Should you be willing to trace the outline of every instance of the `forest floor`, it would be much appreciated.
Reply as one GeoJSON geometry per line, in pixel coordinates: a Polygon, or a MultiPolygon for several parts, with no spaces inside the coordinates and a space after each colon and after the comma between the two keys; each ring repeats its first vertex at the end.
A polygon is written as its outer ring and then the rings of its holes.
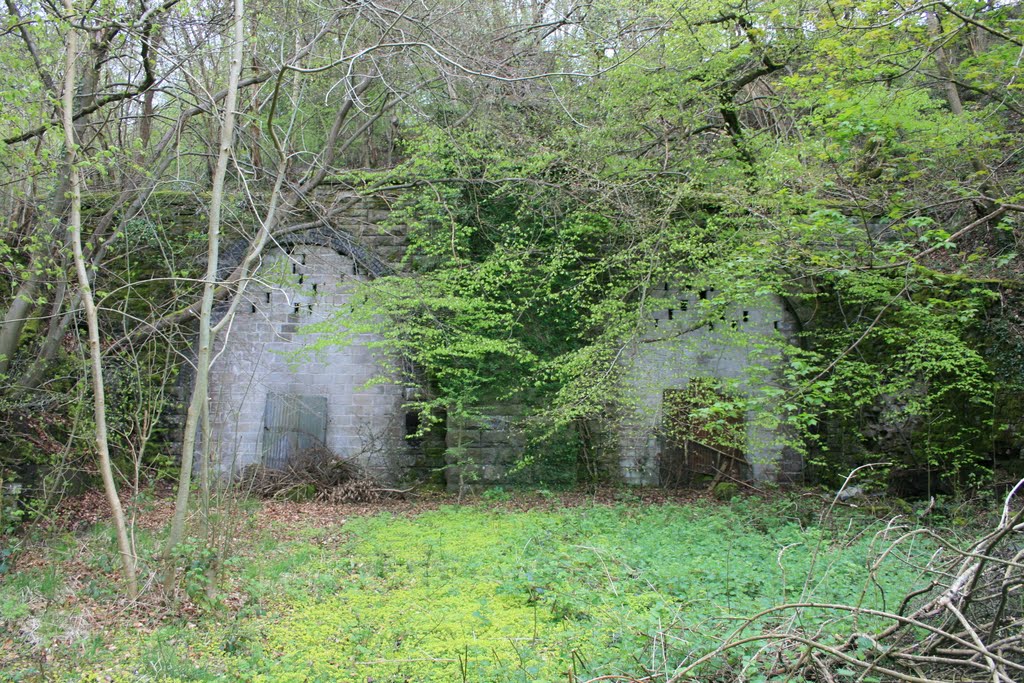
{"type": "MultiPolygon", "coordinates": [[[[245,501],[216,525],[231,541],[220,584],[211,590],[201,552],[192,552],[174,600],[165,600],[152,580],[141,600],[130,602],[120,595],[114,539],[96,497],[68,501],[54,528],[26,538],[11,571],[0,576],[0,681],[62,680],[413,681],[585,681],[602,675],[668,681],[678,666],[711,649],[747,615],[786,602],[837,603],[889,609],[921,580],[918,565],[935,549],[926,542],[902,546],[872,566],[901,524],[849,508],[825,510],[821,496],[805,493],[737,497],[724,504],[697,494],[674,496],[661,491],[605,491],[595,495],[579,493],[494,494],[458,504],[449,496],[417,497],[369,506],[245,501]]],[[[136,505],[135,533],[143,568],[151,567],[171,506],[160,496],[136,505]]],[[[863,615],[805,614],[800,629],[837,641],[869,626],[863,615]]],[[[715,661],[716,675],[741,674],[745,660],[762,645],[751,644],[715,661]]],[[[968,521],[951,512],[939,520],[953,542],[968,521]]]]}

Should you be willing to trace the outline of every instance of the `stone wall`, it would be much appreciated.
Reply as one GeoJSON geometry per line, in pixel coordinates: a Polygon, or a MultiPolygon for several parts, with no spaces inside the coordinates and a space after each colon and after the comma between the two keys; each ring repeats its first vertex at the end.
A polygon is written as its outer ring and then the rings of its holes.
{"type": "MultiPolygon", "coordinates": [[[[359,462],[378,478],[392,478],[410,458],[404,438],[403,388],[395,384],[366,385],[382,373],[384,365],[368,344],[374,339],[364,334],[347,346],[331,346],[312,354],[307,349],[321,336],[304,331],[308,325],[330,321],[347,309],[353,282],[360,279],[354,259],[322,246],[298,246],[287,252],[278,249],[268,254],[257,276],[261,283],[247,289],[246,300],[219,343],[211,373],[211,422],[216,456],[222,470],[229,471],[262,461],[274,448],[266,440],[273,437],[274,401],[291,402],[323,415],[325,444],[331,451],[359,462]]],[[[321,438],[309,430],[309,437],[321,438]]]]}
{"type": "Polygon", "coordinates": [[[348,192],[340,192],[326,185],[316,193],[317,215],[326,217],[325,223],[335,232],[350,237],[357,250],[362,246],[393,270],[397,269],[405,254],[407,247],[406,228],[402,226],[384,226],[389,215],[392,198],[378,196],[372,197],[362,197],[348,192]]]}
{"type": "Polygon", "coordinates": [[[521,406],[513,405],[478,406],[475,417],[449,417],[447,423],[446,483],[449,490],[456,491],[507,483],[509,470],[523,457],[526,445],[521,423],[524,412],[521,406]]]}
{"type": "MultiPolygon", "coordinates": [[[[626,484],[655,485],[660,483],[659,462],[665,447],[662,427],[665,417],[665,391],[683,389],[695,378],[721,378],[735,391],[744,394],[757,390],[750,382],[770,381],[771,372],[756,372],[769,369],[779,358],[779,353],[764,349],[774,341],[786,342],[793,334],[793,323],[779,298],[769,297],[743,305],[715,306],[715,290],[684,293],[666,286],[657,294],[664,307],[652,312],[647,332],[623,353],[623,398],[620,408],[617,445],[619,468],[626,484]]],[[[792,479],[802,470],[799,456],[785,447],[779,433],[772,427],[773,417],[751,413],[743,415],[744,451],[754,480],[792,479]]]]}
{"type": "MultiPolygon", "coordinates": [[[[419,425],[405,409],[406,390],[394,383],[367,385],[370,380],[381,377],[386,363],[372,348],[374,338],[364,335],[348,346],[326,346],[316,354],[297,355],[321,338],[307,327],[328,321],[343,326],[354,283],[397,272],[406,248],[404,228],[383,228],[389,201],[327,191],[317,197],[324,222],[285,235],[266,253],[244,303],[220,339],[211,376],[211,414],[214,451],[223,471],[235,470],[321,439],[330,450],[359,462],[378,478],[393,479],[414,472],[426,477],[443,469],[448,488],[509,483],[511,470],[529,449],[522,427],[523,408],[519,406],[480,406],[477,418],[454,420],[422,439],[406,439],[419,425]],[[294,417],[298,426],[281,427],[294,417]]],[[[756,354],[760,341],[786,341],[794,329],[781,301],[771,296],[744,306],[715,307],[715,291],[681,292],[665,287],[658,297],[665,305],[651,314],[648,332],[622,354],[624,391],[617,419],[604,427],[612,432],[615,466],[625,483],[652,485],[660,484],[659,461],[665,446],[663,432],[665,391],[684,388],[696,377],[724,378],[739,392],[752,392],[750,370],[766,369],[779,360],[779,352],[756,354]]],[[[754,479],[793,479],[803,470],[800,458],[784,447],[768,416],[747,414],[744,421],[746,456],[754,479]]],[[[227,250],[221,268],[226,274],[243,257],[245,244],[227,250]]],[[[756,381],[770,381],[770,371],[756,381]]]]}
{"type": "MultiPolygon", "coordinates": [[[[371,475],[381,479],[395,479],[417,460],[417,454],[405,437],[409,427],[403,407],[406,397],[404,388],[394,383],[377,383],[390,365],[371,347],[375,337],[363,334],[344,345],[328,344],[316,352],[310,349],[330,331],[311,332],[308,327],[319,324],[342,326],[355,285],[369,278],[394,272],[405,251],[403,229],[387,229],[379,225],[387,215],[387,201],[337,193],[319,207],[328,218],[324,224],[282,235],[266,253],[233,320],[219,338],[210,380],[210,403],[213,451],[222,471],[234,471],[251,464],[288,456],[313,445],[321,445],[364,466],[371,475]]],[[[246,244],[240,243],[225,253],[221,270],[227,274],[242,257],[246,244]]]]}

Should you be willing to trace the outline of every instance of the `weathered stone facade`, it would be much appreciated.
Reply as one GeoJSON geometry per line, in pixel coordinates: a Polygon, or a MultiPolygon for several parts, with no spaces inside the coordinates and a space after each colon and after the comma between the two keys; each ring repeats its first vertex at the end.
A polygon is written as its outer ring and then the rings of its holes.
{"type": "Polygon", "coordinates": [[[393,261],[400,258],[405,245],[401,233],[384,230],[379,224],[387,209],[372,201],[347,199],[349,206],[333,216],[333,224],[293,234],[267,252],[245,295],[245,301],[219,339],[210,380],[212,451],[222,471],[235,471],[250,464],[288,457],[309,446],[321,445],[364,466],[370,474],[383,479],[393,478],[415,459],[405,438],[404,388],[396,384],[369,383],[383,375],[386,365],[371,346],[373,336],[361,335],[348,345],[329,345],[315,353],[309,350],[321,334],[307,332],[308,326],[322,323],[341,325],[356,283],[391,269],[377,254],[386,253],[393,261]]]}
{"type": "MultiPolygon", "coordinates": [[[[667,446],[663,428],[666,418],[666,392],[684,389],[696,378],[719,379],[742,395],[757,389],[751,382],[772,381],[771,366],[779,360],[778,342],[788,343],[794,331],[793,320],[778,297],[766,296],[743,305],[711,306],[715,291],[681,292],[666,285],[658,299],[669,303],[652,313],[648,330],[627,348],[622,357],[624,390],[617,432],[618,463],[624,481],[631,484],[654,485],[661,483],[660,468],[667,446]]],[[[741,418],[744,434],[742,451],[749,465],[749,472],[755,480],[794,479],[803,467],[800,458],[784,446],[770,416],[748,413],[741,418]]]]}
{"type": "MultiPolygon", "coordinates": [[[[378,383],[388,364],[372,349],[373,337],[363,336],[346,346],[326,345],[316,353],[307,352],[320,336],[307,330],[310,325],[327,322],[342,326],[355,283],[395,271],[405,250],[404,230],[381,227],[389,212],[384,201],[341,195],[324,203],[328,221],[284,236],[265,256],[243,304],[220,339],[211,376],[212,445],[222,471],[234,471],[252,463],[273,463],[311,445],[324,445],[337,454],[355,460],[380,479],[394,479],[412,470],[423,477],[443,468],[449,488],[503,483],[527,450],[522,406],[479,407],[477,419],[447,420],[444,444],[424,445],[440,437],[437,431],[425,439],[406,439],[419,425],[405,409],[406,390],[395,383],[378,383]],[[436,457],[447,448],[443,462],[436,457]]],[[[651,313],[648,331],[621,355],[623,390],[617,420],[601,427],[612,439],[616,468],[626,484],[664,485],[666,395],[683,390],[696,378],[716,378],[732,385],[730,390],[746,393],[757,389],[751,382],[771,381],[770,367],[780,359],[779,346],[792,337],[793,323],[779,298],[767,296],[743,306],[713,306],[715,291],[681,292],[665,287],[656,297],[666,306],[651,313]]],[[[802,463],[783,446],[769,416],[748,414],[740,418],[744,435],[739,457],[749,463],[744,472],[757,480],[799,477],[802,463]]],[[[225,257],[225,272],[241,258],[240,250],[225,257]]]]}
{"type": "Polygon", "coordinates": [[[479,407],[475,417],[455,418],[449,417],[447,423],[446,483],[449,490],[461,490],[471,486],[486,486],[506,483],[509,471],[522,457],[527,446],[522,423],[524,411],[521,406],[505,404],[479,407]]]}

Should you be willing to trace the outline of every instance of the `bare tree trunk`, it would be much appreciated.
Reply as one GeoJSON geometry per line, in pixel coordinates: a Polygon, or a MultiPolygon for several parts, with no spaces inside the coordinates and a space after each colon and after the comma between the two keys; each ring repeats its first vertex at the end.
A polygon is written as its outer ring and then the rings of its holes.
{"type": "MultiPolygon", "coordinates": [[[[56,256],[49,250],[31,256],[29,266],[30,274],[19,286],[0,323],[0,375],[10,370],[10,364],[19,348],[25,326],[38,307],[37,299],[46,280],[47,260],[54,257],[60,262],[58,266],[62,270],[65,263],[59,250],[56,256]]],[[[71,83],[71,87],[77,87],[79,108],[86,108],[95,104],[103,66],[107,59],[110,36],[101,35],[91,42],[90,62],[80,81],[71,83]]],[[[54,238],[54,244],[66,245],[59,237],[60,219],[67,208],[67,196],[70,191],[70,177],[68,168],[60,178],[51,200],[47,202],[52,220],[48,221],[42,216],[35,217],[39,231],[54,238]]],[[[72,123],[75,140],[81,143],[90,124],[90,117],[83,116],[72,123]]],[[[65,107],[74,106],[76,98],[74,92],[64,92],[65,107]]],[[[52,84],[44,71],[41,78],[48,84],[52,84]]],[[[34,44],[26,39],[30,52],[34,51],[34,44]]],[[[74,38],[77,44],[77,34],[74,38]]]]}
{"type": "Polygon", "coordinates": [[[17,351],[22,331],[29,317],[35,308],[34,299],[39,286],[38,277],[31,277],[22,283],[10,304],[0,325],[0,375],[6,373],[17,351]]]}
{"type": "MultiPolygon", "coordinates": [[[[934,40],[940,41],[935,49],[934,54],[937,70],[943,82],[943,87],[946,100],[951,113],[958,117],[963,116],[964,111],[961,97],[955,80],[954,67],[953,61],[941,43],[942,37],[942,27],[939,17],[935,12],[929,11],[927,15],[928,26],[934,40]]],[[[986,195],[992,195],[991,185],[986,177],[987,171],[984,165],[977,156],[972,156],[970,160],[972,167],[977,175],[982,179],[979,185],[979,190],[986,195]]],[[[991,212],[995,207],[990,201],[979,200],[974,203],[976,211],[980,217],[991,212]]]]}
{"type": "Polygon", "coordinates": [[[233,43],[229,71],[229,81],[220,131],[218,156],[212,184],[207,241],[207,263],[199,319],[199,336],[195,382],[187,413],[183,441],[180,473],[174,514],[169,534],[162,555],[165,565],[164,587],[169,590],[174,580],[174,572],[170,562],[172,552],[183,538],[191,485],[197,432],[201,419],[207,412],[204,407],[208,399],[208,386],[212,349],[212,312],[217,281],[221,215],[226,173],[232,146],[244,40],[243,22],[244,0],[233,0],[233,43]]]}
{"type": "MultiPolygon", "coordinates": [[[[954,115],[959,116],[963,114],[962,101],[955,81],[951,63],[945,49],[940,42],[934,50],[936,65],[943,82],[944,93],[950,110],[954,115]]],[[[942,28],[938,16],[933,12],[928,12],[927,17],[930,32],[936,41],[942,41],[942,28]]]]}
{"type": "MultiPolygon", "coordinates": [[[[73,117],[77,31],[73,26],[68,26],[67,53],[62,112],[70,193],[70,207],[69,230],[75,268],[88,329],[88,339],[94,402],[95,438],[101,476],[108,501],[111,508],[124,575],[130,595],[134,598],[138,593],[135,556],[128,535],[123,511],[117,491],[110,459],[107,431],[104,382],[97,310],[92,293],[82,246],[81,181],[77,163],[76,132],[73,117]]],[[[64,6],[69,18],[74,15],[73,0],[64,0],[64,6]]]]}

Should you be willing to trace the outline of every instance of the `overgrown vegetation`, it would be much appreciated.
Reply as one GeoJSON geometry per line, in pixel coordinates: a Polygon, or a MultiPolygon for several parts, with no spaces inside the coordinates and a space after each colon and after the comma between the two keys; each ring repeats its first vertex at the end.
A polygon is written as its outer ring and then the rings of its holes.
{"type": "MultiPolygon", "coordinates": [[[[686,301],[691,324],[675,329],[679,350],[704,329],[745,359],[746,376],[722,378],[700,354],[676,354],[661,370],[677,379],[659,424],[636,436],[650,444],[713,435],[719,452],[739,460],[754,431],[804,457],[809,477],[837,489],[849,470],[911,500],[962,500],[1013,485],[1024,469],[1024,332],[1021,270],[1024,4],[1006,1],[762,0],[536,0],[321,3],[299,0],[217,3],[6,0],[0,28],[0,374],[0,609],[13,634],[12,676],[44,678],[69,660],[126,678],[302,676],[458,680],[747,678],[1010,680],[1021,672],[1018,519],[1011,514],[973,541],[911,527],[885,526],[857,518],[811,523],[793,500],[714,507],[590,508],[517,514],[447,509],[411,519],[375,517],[235,543],[249,504],[220,474],[207,377],[252,282],[279,283],[261,267],[268,253],[310,226],[330,231],[351,196],[390,202],[390,226],[409,243],[404,261],[387,266],[352,234],[338,240],[380,267],[353,285],[336,321],[312,330],[324,346],[366,335],[406,389],[406,431],[469,472],[463,443],[439,444],[442,423],[474,419],[495,403],[520,407],[531,434],[509,479],[541,485],[570,483],[581,470],[592,486],[621,475],[614,428],[640,406],[628,375],[630,353],[652,342],[649,331],[686,301]],[[71,491],[96,489],[102,481],[117,529],[55,544],[34,564],[21,532],[71,491]],[[149,477],[178,486],[177,511],[146,526],[118,514],[144,497],[149,477]],[[173,605],[195,625],[168,620],[136,637],[120,617],[103,623],[69,603],[84,599],[118,617],[173,605]],[[781,324],[751,335],[726,311],[777,304],[781,324]],[[795,602],[744,627],[763,630],[751,641],[726,626],[739,615],[795,602]],[[182,426],[160,422],[172,402],[189,407],[182,426]],[[117,535],[124,580],[113,581],[112,535],[117,535]],[[177,426],[182,443],[154,448],[177,426]]],[[[259,469],[248,482],[271,497],[366,498],[378,489],[341,468],[306,462],[284,475],[259,469]]],[[[715,497],[736,498],[746,473],[716,468],[715,497]]]]}
{"type": "MultiPolygon", "coordinates": [[[[102,577],[116,567],[105,525],[79,537],[67,536],[33,548],[34,561],[0,586],[0,611],[10,638],[3,646],[5,680],[30,680],[43,674],[87,680],[301,680],[456,681],[585,681],[605,674],[628,680],[666,681],[686,670],[683,680],[762,680],[800,659],[800,644],[769,637],[780,630],[838,648],[856,634],[878,633],[892,622],[870,610],[892,613],[906,609],[900,602],[943,566],[934,553],[941,547],[967,547],[975,520],[942,503],[931,511],[936,536],[918,533],[910,543],[897,541],[911,526],[840,509],[824,516],[820,499],[795,496],[775,499],[735,498],[730,504],[627,501],[608,505],[571,497],[576,507],[561,507],[558,498],[517,498],[503,504],[420,509],[406,505],[365,517],[356,510],[279,504],[259,510],[239,541],[227,586],[202,610],[137,616],[130,625],[109,614],[118,601],[102,577]],[[717,649],[742,623],[738,618],[793,603],[844,604],[850,611],[805,609],[769,615],[747,626],[744,635],[766,634],[768,645],[758,640],[717,649]],[[716,654],[693,669],[702,654],[716,654]]],[[[852,676],[841,663],[826,665],[838,681],[852,676]]],[[[858,642],[851,655],[868,657],[874,645],[858,642]]],[[[801,664],[813,669],[818,656],[801,664]]],[[[146,534],[143,548],[157,540],[146,534]]]]}

